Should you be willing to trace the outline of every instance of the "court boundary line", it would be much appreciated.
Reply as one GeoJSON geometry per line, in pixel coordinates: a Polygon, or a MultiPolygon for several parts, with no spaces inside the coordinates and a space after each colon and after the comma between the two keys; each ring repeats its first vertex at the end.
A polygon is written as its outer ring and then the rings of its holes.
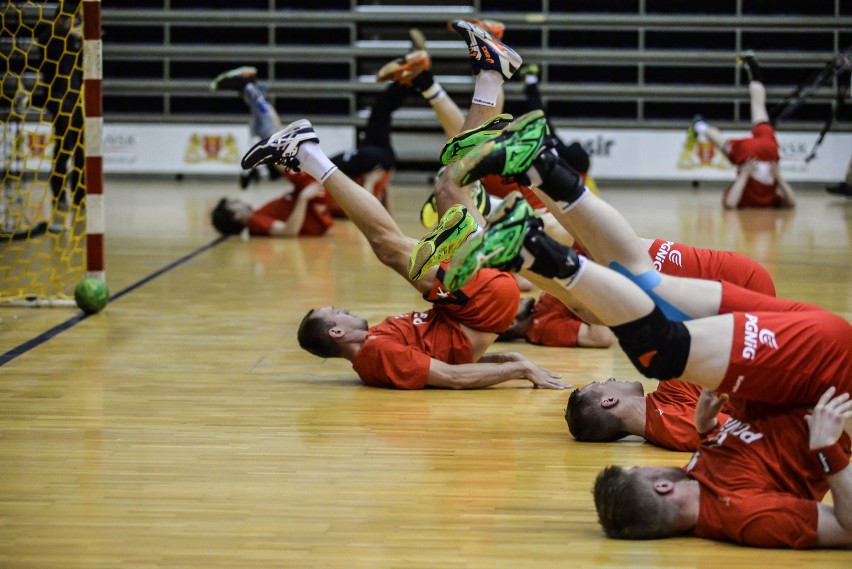
{"type": "MultiPolygon", "coordinates": [[[[53,338],[66,330],[71,328],[93,315],[83,313],[72,317],[48,330],[0,355],[0,367],[53,338]]],[[[157,270],[109,297],[108,305],[165,273],[185,263],[191,259],[225,241],[230,236],[221,236],[213,241],[193,251],[157,270]]]]}

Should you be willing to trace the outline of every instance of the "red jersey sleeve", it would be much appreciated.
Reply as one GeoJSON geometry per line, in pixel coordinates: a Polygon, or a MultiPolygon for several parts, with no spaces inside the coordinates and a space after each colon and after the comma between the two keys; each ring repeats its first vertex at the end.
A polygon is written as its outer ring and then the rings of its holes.
{"type": "Polygon", "coordinates": [[[269,236],[271,231],[272,224],[276,221],[276,218],[258,212],[254,212],[249,219],[247,225],[251,235],[258,235],[269,236]]]}
{"type": "Polygon", "coordinates": [[[678,451],[695,451],[701,439],[696,429],[694,421],[695,407],[702,388],[677,380],[660,382],[656,390],[646,395],[646,414],[645,439],[650,443],[660,447],[678,451]]]}
{"type": "Polygon", "coordinates": [[[353,361],[353,368],[365,384],[376,387],[384,387],[404,389],[421,389],[425,387],[431,363],[431,357],[427,354],[412,347],[401,343],[394,338],[382,335],[369,336],[353,361]]]}
{"type": "MultiPolygon", "coordinates": [[[[660,447],[678,451],[693,451],[697,449],[702,438],[697,431],[694,420],[696,406],[702,389],[698,386],[677,380],[667,380],[660,383],[655,391],[649,393],[646,397],[646,414],[645,439],[650,443],[660,447]]],[[[725,404],[717,417],[719,427],[729,418],[730,404],[725,404]]],[[[705,433],[705,437],[715,433],[716,428],[709,433],[705,433]]]]}
{"type": "MultiPolygon", "coordinates": [[[[288,222],[296,203],[296,191],[271,201],[255,211],[250,217],[247,224],[251,234],[269,236],[274,221],[288,222]]],[[[303,236],[315,236],[322,235],[333,225],[333,220],[324,203],[322,198],[316,198],[309,201],[302,226],[298,235],[303,236]]]]}

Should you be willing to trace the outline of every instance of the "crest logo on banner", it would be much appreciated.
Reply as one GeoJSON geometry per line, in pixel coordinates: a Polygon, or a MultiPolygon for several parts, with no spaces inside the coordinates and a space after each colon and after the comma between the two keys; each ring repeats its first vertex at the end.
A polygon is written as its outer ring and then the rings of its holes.
{"type": "Polygon", "coordinates": [[[48,138],[46,134],[41,132],[28,132],[26,135],[26,146],[28,150],[28,154],[31,156],[44,156],[47,145],[47,140],[48,138]]]}
{"type": "Polygon", "coordinates": [[[193,133],[189,138],[187,149],[185,153],[185,162],[190,163],[214,162],[235,163],[239,162],[240,154],[237,148],[235,137],[231,134],[221,135],[212,135],[193,133]]]}
{"type": "Polygon", "coordinates": [[[732,166],[722,152],[718,149],[704,135],[692,136],[688,133],[682,148],[680,156],[677,162],[677,170],[692,170],[702,168],[710,168],[726,170],[730,170],[732,166]]]}

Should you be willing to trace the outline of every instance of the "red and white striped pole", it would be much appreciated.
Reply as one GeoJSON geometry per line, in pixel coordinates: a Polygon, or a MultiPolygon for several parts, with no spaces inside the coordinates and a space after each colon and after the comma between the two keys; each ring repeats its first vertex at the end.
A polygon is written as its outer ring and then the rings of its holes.
{"type": "Polygon", "coordinates": [[[104,221],[103,146],[102,63],[101,0],[83,0],[84,95],[85,125],[86,200],[87,246],[87,276],[105,280],[104,255],[104,221]]]}

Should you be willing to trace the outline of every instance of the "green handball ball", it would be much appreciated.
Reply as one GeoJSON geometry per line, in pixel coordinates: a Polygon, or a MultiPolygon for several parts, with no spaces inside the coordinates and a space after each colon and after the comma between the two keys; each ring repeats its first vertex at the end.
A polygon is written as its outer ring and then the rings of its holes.
{"type": "Polygon", "coordinates": [[[107,305],[109,298],[109,291],[106,284],[101,280],[94,278],[86,278],[79,283],[75,289],[74,294],[75,301],[79,308],[87,314],[94,314],[99,312],[107,305]]]}

